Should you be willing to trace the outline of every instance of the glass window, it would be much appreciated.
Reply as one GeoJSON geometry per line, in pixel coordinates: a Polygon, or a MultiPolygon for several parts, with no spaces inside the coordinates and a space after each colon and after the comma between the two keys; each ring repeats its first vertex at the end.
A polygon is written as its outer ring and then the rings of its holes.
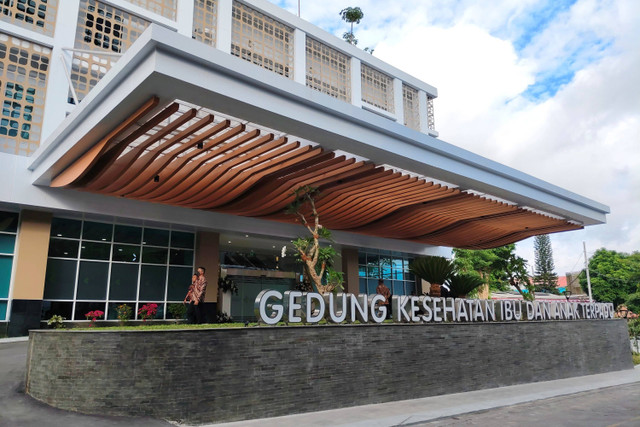
{"type": "Polygon", "coordinates": [[[160,246],[168,246],[169,242],[169,230],[156,229],[146,228],[144,230],[144,239],[142,243],[145,245],[160,246]]]}
{"type": "Polygon", "coordinates": [[[17,232],[19,213],[0,211],[0,231],[9,232],[17,232]]]}
{"type": "Polygon", "coordinates": [[[366,253],[364,252],[359,251],[358,254],[358,263],[361,264],[366,264],[366,253]]]}
{"type": "Polygon", "coordinates": [[[75,238],[79,238],[81,233],[82,221],[78,220],[67,219],[61,218],[53,218],[52,221],[51,232],[51,236],[56,237],[75,238]]]}
{"type": "Polygon", "coordinates": [[[108,272],[109,270],[109,263],[85,261],[81,261],[79,268],[78,286],[76,299],[81,300],[104,300],[106,297],[108,272]]]}
{"type": "Polygon", "coordinates": [[[106,241],[110,242],[112,239],[112,234],[113,228],[112,224],[85,221],[83,229],[83,239],[90,240],[102,241],[106,241]]]}
{"type": "Polygon", "coordinates": [[[81,251],[81,258],[86,259],[109,260],[111,245],[106,243],[90,242],[82,242],[81,251]]]}
{"type": "Polygon", "coordinates": [[[9,303],[6,301],[0,301],[0,321],[5,320],[6,318],[7,304],[9,303]]]}
{"type": "MultiPolygon", "coordinates": [[[[91,311],[98,310],[105,312],[105,302],[77,302],[76,304],[75,315],[74,320],[87,320],[85,314],[91,311]]],[[[104,317],[101,319],[99,320],[104,320],[104,317]]]]}
{"type": "Polygon", "coordinates": [[[362,278],[360,278],[359,281],[359,293],[363,294],[367,292],[367,283],[366,279],[362,278]]]}
{"type": "Polygon", "coordinates": [[[142,235],[142,230],[140,227],[121,225],[115,225],[114,236],[114,242],[125,243],[140,244],[142,235]]]}
{"type": "Polygon", "coordinates": [[[366,266],[362,265],[359,265],[359,277],[366,277],[367,275],[367,273],[366,266]]]}
{"type": "Polygon", "coordinates": [[[378,279],[368,279],[367,282],[367,293],[371,295],[374,294],[376,294],[376,289],[378,285],[378,279]]]}
{"type": "Polygon", "coordinates": [[[112,261],[137,262],[139,261],[139,257],[140,247],[138,246],[127,245],[113,244],[113,254],[112,261]]]}
{"type": "MultiPolygon", "coordinates": [[[[141,270],[140,288],[139,299],[150,300],[164,300],[165,292],[166,274],[167,270],[165,266],[156,266],[142,265],[141,270]]],[[[186,294],[188,288],[185,288],[184,293],[179,300],[182,300],[186,294]]]]}
{"type": "Polygon", "coordinates": [[[167,264],[167,257],[168,249],[166,248],[149,247],[143,247],[142,263],[163,264],[167,264]]]}
{"type": "Polygon", "coordinates": [[[186,265],[193,266],[193,250],[171,249],[170,252],[170,264],[175,265],[186,265]]]}
{"type": "Polygon", "coordinates": [[[171,247],[178,248],[182,248],[193,249],[194,245],[194,233],[181,232],[177,231],[171,231],[171,247]]]}
{"type": "MultiPolygon", "coordinates": [[[[404,283],[399,281],[394,281],[393,284],[392,290],[392,294],[397,295],[406,295],[404,287],[404,283]]],[[[386,282],[385,280],[385,284],[387,284],[386,282]]]]}
{"type": "Polygon", "coordinates": [[[138,264],[112,264],[111,271],[109,293],[109,300],[136,300],[138,277],[138,264]]]}
{"type": "Polygon", "coordinates": [[[48,257],[77,258],[78,254],[79,241],[75,240],[71,240],[59,239],[51,238],[50,241],[48,257]]]}
{"type": "Polygon", "coordinates": [[[77,260],[48,259],[45,277],[44,299],[73,299],[76,277],[77,260]]]}
{"type": "Polygon", "coordinates": [[[14,253],[15,245],[15,235],[9,234],[0,234],[0,253],[12,254],[14,253]]]}
{"type": "Polygon", "coordinates": [[[49,301],[43,301],[42,314],[42,319],[46,320],[50,319],[53,315],[59,315],[68,320],[72,320],[72,314],[73,302],[49,301]]]}
{"type": "Polygon", "coordinates": [[[169,269],[167,301],[182,301],[184,298],[191,283],[192,272],[191,268],[179,267],[170,267],[169,269]]]}
{"type": "Polygon", "coordinates": [[[13,258],[12,256],[0,256],[0,298],[8,298],[13,258]]]}

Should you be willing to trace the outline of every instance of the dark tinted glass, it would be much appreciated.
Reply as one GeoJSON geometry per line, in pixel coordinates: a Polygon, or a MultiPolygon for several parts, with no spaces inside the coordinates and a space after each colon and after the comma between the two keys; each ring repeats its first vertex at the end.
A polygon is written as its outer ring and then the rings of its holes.
{"type": "Polygon", "coordinates": [[[80,220],[76,220],[59,218],[53,218],[52,221],[51,232],[51,236],[55,237],[78,238],[80,237],[82,223],[80,220]]]}
{"type": "Polygon", "coordinates": [[[170,267],[169,272],[167,296],[167,301],[183,301],[191,282],[192,273],[191,268],[179,267],[170,267]]]}
{"type": "Polygon", "coordinates": [[[120,225],[115,225],[114,236],[114,242],[140,244],[142,235],[142,230],[140,227],[120,225]]]}
{"type": "Polygon", "coordinates": [[[16,232],[17,230],[19,214],[17,213],[0,211],[0,231],[11,232],[16,232]]]}
{"type": "Polygon", "coordinates": [[[42,315],[41,318],[42,320],[46,320],[50,319],[53,315],[58,315],[62,316],[65,320],[71,320],[73,303],[71,302],[45,301],[43,301],[42,315]]]}
{"type": "Polygon", "coordinates": [[[0,234],[0,253],[11,254],[15,253],[14,252],[15,246],[15,240],[16,236],[12,234],[0,234]]]}
{"type": "Polygon", "coordinates": [[[104,300],[106,297],[109,263],[94,262],[86,261],[80,261],[78,282],[77,299],[92,300],[104,300]]]}
{"type": "MultiPolygon", "coordinates": [[[[141,268],[140,293],[139,299],[142,300],[156,300],[154,301],[164,300],[165,293],[166,273],[167,269],[163,266],[157,266],[143,265],[141,268]]],[[[184,295],[180,299],[181,301],[184,297],[184,295]]],[[[184,293],[186,296],[186,288],[184,293]]]]}
{"type": "Polygon", "coordinates": [[[0,256],[0,298],[8,298],[13,260],[13,256],[0,256]]]}
{"type": "Polygon", "coordinates": [[[104,241],[111,241],[113,227],[112,224],[105,223],[101,223],[85,221],[83,229],[83,239],[91,240],[104,241]]]}
{"type": "Polygon", "coordinates": [[[135,303],[131,302],[112,302],[108,304],[108,309],[107,320],[118,320],[117,307],[121,305],[128,305],[131,309],[131,316],[128,320],[134,320],[135,316],[135,303]]]}
{"type": "Polygon", "coordinates": [[[148,228],[144,228],[144,235],[143,244],[147,245],[160,246],[168,246],[169,242],[169,230],[154,229],[148,228]]]}
{"type": "Polygon", "coordinates": [[[53,257],[77,258],[78,254],[79,240],[68,240],[51,238],[50,241],[48,257],[53,257]]]}
{"type": "MultiPolygon", "coordinates": [[[[105,302],[76,302],[76,308],[74,320],[87,320],[85,314],[91,311],[99,310],[105,312],[105,302]]],[[[104,320],[104,315],[102,318],[96,320],[104,320]]]]}
{"type": "Polygon", "coordinates": [[[109,293],[109,300],[135,300],[137,292],[138,266],[137,264],[112,264],[111,271],[109,293]]]}
{"type": "MultiPolygon", "coordinates": [[[[157,305],[157,309],[156,314],[153,318],[154,319],[163,319],[164,317],[164,304],[159,302],[152,303],[148,302],[140,302],[138,306],[138,310],[142,307],[147,304],[155,304],[157,305]]],[[[140,320],[142,319],[136,312],[137,319],[140,320]]]]}
{"type": "Polygon", "coordinates": [[[89,242],[83,241],[81,247],[81,258],[86,259],[109,260],[111,244],[107,243],[89,242]]]}
{"type": "Polygon", "coordinates": [[[77,262],[74,260],[48,259],[45,278],[44,299],[73,299],[74,295],[77,262]]]}
{"type": "Polygon", "coordinates": [[[113,254],[112,261],[137,262],[139,261],[139,257],[140,247],[138,246],[127,245],[113,244],[113,254]]]}
{"type": "Polygon", "coordinates": [[[142,262],[145,263],[162,264],[166,264],[167,258],[168,249],[166,248],[149,247],[145,246],[143,249],[142,262]]]}
{"type": "Polygon", "coordinates": [[[175,249],[170,249],[170,264],[175,265],[189,265],[189,266],[193,265],[193,250],[175,249]]]}
{"type": "Polygon", "coordinates": [[[171,236],[171,247],[193,249],[194,245],[194,233],[181,232],[177,231],[172,231],[171,236]]]}

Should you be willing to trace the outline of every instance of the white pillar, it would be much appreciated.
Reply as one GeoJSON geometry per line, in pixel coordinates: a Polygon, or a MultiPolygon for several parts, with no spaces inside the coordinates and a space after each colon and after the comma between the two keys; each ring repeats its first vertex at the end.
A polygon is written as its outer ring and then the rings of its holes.
{"type": "Polygon", "coordinates": [[[306,33],[296,28],[294,31],[294,76],[294,81],[306,85],[306,33]]]}
{"type": "Polygon", "coordinates": [[[351,102],[354,106],[362,108],[362,88],[361,65],[361,61],[353,56],[351,59],[351,102]]]}
{"type": "Polygon", "coordinates": [[[419,90],[418,94],[419,106],[419,116],[420,132],[427,134],[429,134],[428,121],[427,112],[428,114],[427,95],[425,91],[419,90]]]}
{"type": "Polygon", "coordinates": [[[233,4],[233,0],[218,0],[217,20],[216,31],[217,31],[216,38],[216,48],[227,53],[231,53],[232,30],[233,26],[232,18],[233,4]]]}
{"type": "Polygon", "coordinates": [[[80,0],[65,0],[63,8],[61,4],[57,11],[56,25],[54,36],[52,40],[53,47],[51,55],[50,68],[47,79],[47,87],[40,143],[44,142],[48,137],[66,117],[66,112],[74,108],[67,103],[69,91],[68,77],[63,62],[63,57],[69,72],[71,68],[71,52],[63,51],[62,48],[73,48],[74,46],[80,0]]]}
{"type": "Polygon", "coordinates": [[[193,24],[194,4],[194,0],[178,0],[177,7],[177,18],[176,16],[177,31],[178,33],[186,36],[191,38],[193,34],[193,24]]]}
{"type": "Polygon", "coordinates": [[[400,123],[400,124],[404,124],[403,91],[402,86],[403,84],[401,80],[397,78],[393,78],[394,100],[394,113],[396,117],[396,121],[400,123]]]}

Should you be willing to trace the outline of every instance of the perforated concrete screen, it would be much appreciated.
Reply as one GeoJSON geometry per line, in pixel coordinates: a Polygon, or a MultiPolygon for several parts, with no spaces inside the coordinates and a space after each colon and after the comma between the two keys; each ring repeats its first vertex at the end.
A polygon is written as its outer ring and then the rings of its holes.
{"type": "Polygon", "coordinates": [[[346,55],[310,37],[306,37],[306,85],[314,89],[339,99],[349,102],[351,101],[351,89],[350,75],[351,71],[350,62],[350,58],[346,55]]]}
{"type": "Polygon", "coordinates": [[[37,149],[39,145],[51,51],[49,48],[0,32],[0,96],[2,104],[2,111],[0,121],[0,151],[20,155],[29,156],[37,149]]]}
{"type": "Polygon", "coordinates": [[[231,54],[253,63],[288,78],[293,79],[293,29],[239,2],[234,2],[232,17],[233,21],[232,34],[231,54]]]}
{"type": "Polygon", "coordinates": [[[403,84],[403,100],[404,118],[404,122],[405,126],[409,127],[415,130],[420,130],[420,112],[418,96],[418,90],[414,89],[411,87],[403,84]]]}
{"type": "Polygon", "coordinates": [[[394,114],[394,102],[393,79],[389,76],[362,63],[361,71],[362,83],[362,101],[394,114]]]}
{"type": "Polygon", "coordinates": [[[41,33],[48,36],[53,36],[55,29],[56,15],[58,4],[58,0],[0,0],[0,20],[41,33]]]}
{"type": "Polygon", "coordinates": [[[428,128],[431,130],[435,130],[435,126],[434,105],[434,98],[428,96],[427,101],[427,112],[428,128]]]}
{"type": "Polygon", "coordinates": [[[177,0],[126,0],[128,2],[146,9],[149,11],[165,17],[175,21],[176,19],[177,0]]]}
{"type": "Polygon", "coordinates": [[[86,95],[98,82],[117,60],[119,56],[105,55],[100,53],[118,54],[125,52],[151,23],[146,20],[101,2],[93,0],[81,0],[76,33],[75,49],[89,50],[96,53],[74,53],[72,62],[71,79],[78,98],[80,102],[86,95]]]}
{"type": "Polygon", "coordinates": [[[216,46],[216,40],[217,30],[216,26],[217,22],[217,0],[194,0],[193,27],[193,38],[212,46],[216,46]]]}

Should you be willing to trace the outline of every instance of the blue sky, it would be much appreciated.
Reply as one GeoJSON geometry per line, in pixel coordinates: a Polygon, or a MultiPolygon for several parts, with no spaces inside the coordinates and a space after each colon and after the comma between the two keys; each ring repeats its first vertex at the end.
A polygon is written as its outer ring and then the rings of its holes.
{"type": "MultiPolygon", "coordinates": [[[[302,1],[302,18],[340,37],[348,25],[340,21],[339,10],[349,6],[360,6],[364,12],[364,21],[354,29],[360,47],[375,47],[375,56],[438,88],[439,96],[435,102],[436,126],[441,139],[607,205],[612,209],[606,224],[551,236],[557,272],[561,275],[575,266],[585,240],[589,253],[601,247],[626,252],[640,250],[640,78],[640,0],[494,0],[490,2],[474,0],[416,0],[409,2],[363,0],[353,3],[342,0],[302,1]]],[[[533,262],[533,241],[527,240],[517,244],[519,254],[533,262]]],[[[297,0],[270,0],[293,13],[297,12],[297,0]]]]}

